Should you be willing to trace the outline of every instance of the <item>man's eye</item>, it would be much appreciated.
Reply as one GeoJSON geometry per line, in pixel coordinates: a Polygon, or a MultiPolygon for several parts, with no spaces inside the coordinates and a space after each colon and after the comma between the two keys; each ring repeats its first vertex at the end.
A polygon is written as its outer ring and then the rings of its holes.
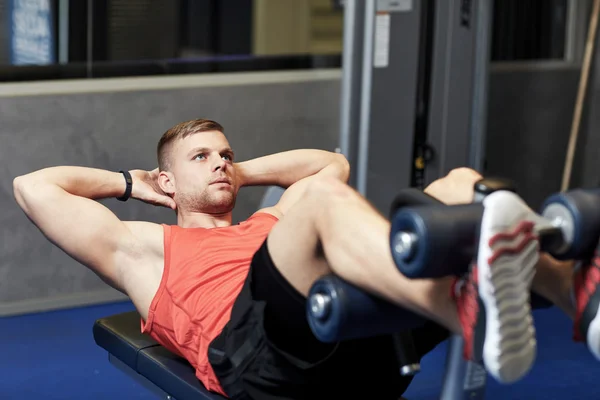
{"type": "Polygon", "coordinates": [[[200,159],[205,157],[204,154],[199,154],[195,156],[194,159],[200,159]]]}
{"type": "Polygon", "coordinates": [[[232,157],[228,155],[223,155],[223,158],[227,160],[227,161],[231,161],[232,159],[232,157]]]}

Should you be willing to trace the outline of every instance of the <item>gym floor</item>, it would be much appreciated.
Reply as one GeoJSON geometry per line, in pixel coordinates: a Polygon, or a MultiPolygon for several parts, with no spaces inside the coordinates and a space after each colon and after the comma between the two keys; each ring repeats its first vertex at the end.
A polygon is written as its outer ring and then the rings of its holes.
{"type": "MultiPolygon", "coordinates": [[[[85,398],[89,400],[118,398],[133,399],[157,399],[154,395],[108,363],[106,353],[93,342],[92,327],[95,320],[101,317],[134,310],[130,302],[0,319],[0,340],[2,351],[2,361],[0,365],[0,399],[56,399],[64,400],[85,398]]],[[[502,386],[489,379],[486,399],[580,399],[597,399],[600,388],[600,362],[596,362],[583,346],[571,341],[571,325],[568,319],[555,308],[547,310],[538,310],[534,314],[538,331],[538,354],[536,365],[526,378],[513,386],[502,386]]],[[[405,396],[410,400],[438,400],[441,386],[445,356],[445,345],[441,345],[423,360],[421,372],[405,396]]]]}

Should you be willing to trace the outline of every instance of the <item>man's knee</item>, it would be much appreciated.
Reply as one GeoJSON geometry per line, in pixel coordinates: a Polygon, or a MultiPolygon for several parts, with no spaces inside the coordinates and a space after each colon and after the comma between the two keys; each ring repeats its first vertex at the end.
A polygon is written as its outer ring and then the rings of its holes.
{"type": "Polygon", "coordinates": [[[355,196],[356,194],[351,187],[337,179],[330,177],[321,177],[315,176],[312,182],[308,185],[306,193],[306,198],[323,204],[324,205],[328,204],[337,200],[347,198],[351,196],[355,196]]]}
{"type": "Polygon", "coordinates": [[[468,180],[475,181],[479,180],[483,178],[481,174],[475,170],[467,167],[460,167],[452,169],[445,178],[448,178],[458,180],[463,180],[467,179],[468,180]]]}

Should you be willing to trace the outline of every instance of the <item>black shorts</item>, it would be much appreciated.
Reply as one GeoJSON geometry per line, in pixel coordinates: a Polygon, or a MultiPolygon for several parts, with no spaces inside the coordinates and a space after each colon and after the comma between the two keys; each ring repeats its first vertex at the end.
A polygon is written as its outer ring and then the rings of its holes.
{"type": "MultiPolygon", "coordinates": [[[[225,392],[233,399],[323,399],[359,397],[396,400],[402,395],[413,379],[400,376],[392,337],[388,336],[345,341],[335,344],[319,342],[312,333],[306,318],[305,298],[288,283],[273,264],[265,242],[253,257],[248,277],[233,307],[231,317],[221,333],[209,346],[209,360],[225,392]]],[[[435,323],[428,323],[413,333],[418,355],[423,356],[448,337],[448,331],[435,323]]]]}

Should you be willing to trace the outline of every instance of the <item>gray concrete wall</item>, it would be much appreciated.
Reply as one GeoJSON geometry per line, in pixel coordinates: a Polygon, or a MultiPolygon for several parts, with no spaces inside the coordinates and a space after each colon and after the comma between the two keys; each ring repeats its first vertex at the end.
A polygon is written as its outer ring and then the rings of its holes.
{"type": "MultiPolygon", "coordinates": [[[[114,300],[123,297],[110,289],[91,273],[48,243],[19,210],[13,199],[11,183],[13,177],[36,169],[59,164],[82,165],[113,170],[128,168],[155,168],[155,143],[165,129],[182,120],[199,117],[210,117],[222,122],[239,158],[244,159],[293,148],[312,147],[334,150],[338,140],[339,104],[339,71],[302,72],[188,76],[169,78],[136,78],[71,82],[45,82],[0,85],[0,173],[4,178],[0,183],[0,315],[114,300]]],[[[579,76],[578,67],[561,65],[528,67],[503,65],[491,69],[486,173],[515,179],[523,198],[537,208],[545,197],[559,189],[579,76]]],[[[600,88],[596,80],[592,80],[589,105],[586,110],[573,182],[576,186],[598,186],[600,161],[600,88]]],[[[104,203],[121,218],[150,220],[157,222],[175,222],[170,211],[135,202],[123,204],[110,199],[104,203]]],[[[246,217],[258,206],[263,188],[243,189],[234,218],[238,220],[246,217]]]]}
{"type": "MultiPolygon", "coordinates": [[[[337,144],[338,126],[339,72],[325,72],[322,77],[318,71],[313,73],[255,74],[224,76],[140,79],[7,85],[0,86],[0,172],[4,178],[0,183],[0,315],[4,315],[123,298],[111,290],[94,275],[53,246],[27,219],[15,203],[12,192],[12,178],[40,168],[56,165],[78,165],[113,170],[156,167],[155,146],[161,134],[171,126],[184,120],[201,117],[212,118],[222,123],[239,161],[287,149],[307,147],[334,150],[337,144]]],[[[106,200],[105,204],[123,219],[174,223],[173,212],[134,201],[122,204],[115,200],[106,200]]],[[[234,215],[235,220],[246,218],[257,208],[264,188],[242,189],[234,215]]]]}

